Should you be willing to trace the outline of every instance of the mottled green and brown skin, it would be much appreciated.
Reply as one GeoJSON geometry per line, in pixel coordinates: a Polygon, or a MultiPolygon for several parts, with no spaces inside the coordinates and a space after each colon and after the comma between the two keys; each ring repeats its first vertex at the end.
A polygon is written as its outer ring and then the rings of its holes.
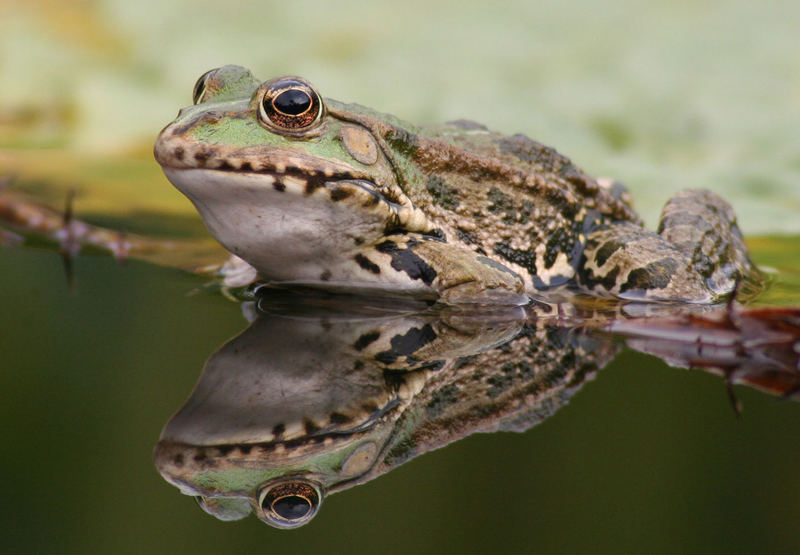
{"type": "Polygon", "coordinates": [[[424,129],[358,105],[322,99],[308,82],[292,76],[261,83],[242,67],[226,66],[205,74],[195,88],[195,105],[184,109],[159,135],[154,154],[171,181],[194,202],[212,234],[230,251],[246,262],[246,278],[295,283],[331,289],[392,291],[449,302],[525,303],[527,295],[563,286],[599,295],[630,299],[712,302],[731,292],[738,281],[758,279],[729,205],[707,191],[685,191],[667,204],[657,233],[645,230],[627,202],[623,187],[590,177],[559,153],[524,136],[504,136],[465,120],[424,129]]]}

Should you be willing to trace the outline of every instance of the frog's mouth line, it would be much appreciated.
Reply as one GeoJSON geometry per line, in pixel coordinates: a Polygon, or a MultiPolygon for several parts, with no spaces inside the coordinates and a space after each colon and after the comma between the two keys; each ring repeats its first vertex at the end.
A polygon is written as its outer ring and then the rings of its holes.
{"type": "Polygon", "coordinates": [[[249,162],[243,162],[239,168],[222,159],[218,167],[200,167],[164,168],[167,175],[174,184],[178,185],[172,177],[191,170],[198,172],[216,172],[228,174],[234,181],[236,176],[247,176],[248,183],[260,182],[263,187],[270,187],[278,192],[308,197],[320,190],[325,190],[329,193],[331,201],[337,202],[355,197],[365,208],[380,203],[399,205],[398,200],[391,195],[391,189],[383,187],[373,181],[344,173],[327,172],[310,174],[299,171],[295,172],[275,168],[255,170],[249,162]]]}
{"type": "Polygon", "coordinates": [[[336,444],[347,444],[371,432],[389,417],[388,415],[404,405],[404,400],[397,395],[393,395],[381,406],[376,406],[372,411],[355,417],[352,427],[343,427],[332,422],[318,424],[320,428],[301,433],[302,426],[298,426],[298,432],[288,437],[275,436],[268,432],[263,440],[238,443],[211,442],[207,443],[198,443],[190,437],[182,437],[179,433],[167,434],[165,429],[155,448],[155,456],[157,463],[164,467],[182,468],[187,461],[211,461],[224,459],[233,454],[237,459],[248,458],[262,461],[265,455],[278,456],[294,452],[299,453],[301,448],[308,450],[330,449],[336,444]]]}
{"type": "Polygon", "coordinates": [[[271,206],[278,199],[272,195],[277,194],[286,199],[284,203],[293,198],[330,202],[332,206],[348,207],[357,213],[369,212],[385,222],[385,232],[404,231],[415,231],[426,233],[430,231],[427,219],[421,211],[417,209],[398,187],[383,187],[370,180],[351,176],[331,177],[321,174],[309,175],[300,173],[204,168],[177,168],[164,166],[163,170],[170,181],[184,194],[197,203],[215,205],[230,203],[230,198],[236,198],[233,192],[237,190],[248,195],[250,202],[271,206]]]}

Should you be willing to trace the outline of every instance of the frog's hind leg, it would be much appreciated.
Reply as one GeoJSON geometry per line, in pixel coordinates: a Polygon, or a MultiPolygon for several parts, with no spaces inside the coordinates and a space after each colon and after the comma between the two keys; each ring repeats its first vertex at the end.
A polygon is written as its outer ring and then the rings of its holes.
{"type": "Polygon", "coordinates": [[[749,258],[731,207],[716,195],[707,191],[684,191],[675,196],[665,206],[657,233],[649,231],[632,222],[616,222],[600,227],[588,235],[581,265],[577,274],[578,285],[593,292],[638,300],[663,300],[697,302],[713,302],[732,291],[740,280],[756,280],[758,274],[749,258]]]}

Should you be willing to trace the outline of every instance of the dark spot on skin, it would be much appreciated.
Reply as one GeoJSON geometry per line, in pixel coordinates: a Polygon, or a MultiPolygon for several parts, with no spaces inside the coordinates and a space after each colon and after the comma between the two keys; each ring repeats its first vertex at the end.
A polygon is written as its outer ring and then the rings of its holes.
{"type": "Polygon", "coordinates": [[[496,187],[492,187],[487,194],[487,198],[492,204],[487,207],[490,212],[500,212],[504,214],[504,223],[513,223],[515,220],[515,213],[513,199],[501,191],[496,187]]]}
{"type": "Polygon", "coordinates": [[[286,187],[284,183],[277,180],[273,182],[273,188],[277,191],[281,192],[285,191],[286,187]]]}
{"type": "Polygon", "coordinates": [[[717,264],[709,256],[705,254],[698,248],[692,253],[691,261],[692,266],[699,275],[706,279],[710,279],[717,269],[717,264]]]}
{"type": "Polygon", "coordinates": [[[364,239],[360,237],[355,237],[354,239],[354,243],[359,246],[363,244],[364,243],[364,239]]]}
{"type": "Polygon", "coordinates": [[[200,462],[205,461],[207,457],[206,456],[205,452],[201,450],[202,451],[200,451],[194,455],[193,460],[196,462],[200,462]]]}
{"type": "Polygon", "coordinates": [[[449,384],[434,392],[432,399],[425,407],[426,414],[428,418],[434,418],[438,416],[450,406],[458,402],[459,398],[458,394],[459,392],[458,387],[453,384],[449,384]]]}
{"type": "Polygon", "coordinates": [[[376,194],[372,194],[363,202],[362,203],[362,207],[370,207],[374,206],[379,203],[380,199],[380,197],[376,194]]]}
{"type": "Polygon", "coordinates": [[[503,258],[527,269],[531,276],[537,276],[537,271],[535,257],[535,253],[531,251],[526,251],[509,247],[510,240],[506,239],[494,244],[494,252],[503,258]]]}
{"type": "Polygon", "coordinates": [[[446,238],[444,233],[442,229],[438,228],[431,231],[425,233],[424,235],[428,237],[440,240],[442,242],[446,242],[446,238]]]}
{"type": "Polygon", "coordinates": [[[512,385],[513,381],[513,376],[508,374],[502,375],[492,375],[487,379],[487,383],[491,386],[487,391],[487,395],[492,399],[500,395],[512,385]]]}
{"type": "Polygon", "coordinates": [[[183,147],[176,147],[173,152],[173,155],[176,159],[181,160],[183,159],[185,152],[183,147]]]}
{"type": "Polygon", "coordinates": [[[306,195],[310,195],[317,189],[322,186],[319,182],[312,180],[308,180],[305,185],[305,193],[306,195]]]}
{"type": "Polygon", "coordinates": [[[279,423],[274,426],[272,430],[272,433],[275,438],[282,436],[285,431],[285,424],[281,423],[279,423]]]}
{"type": "Polygon", "coordinates": [[[222,161],[217,169],[229,171],[234,169],[232,165],[226,160],[222,160],[222,161]]]}
{"type": "Polygon", "coordinates": [[[254,446],[246,444],[244,445],[240,445],[239,448],[240,452],[244,455],[249,455],[253,447],[254,446]]]}
{"type": "Polygon", "coordinates": [[[476,236],[470,232],[466,231],[461,228],[457,228],[456,233],[457,237],[463,242],[470,245],[478,243],[478,240],[476,236]]]}
{"type": "Polygon", "coordinates": [[[430,285],[437,275],[436,271],[421,258],[411,250],[418,242],[410,238],[405,249],[401,248],[393,241],[384,241],[376,246],[377,251],[391,255],[391,265],[395,270],[404,272],[412,279],[421,279],[426,285],[430,285]]]}
{"type": "Polygon", "coordinates": [[[377,354],[374,358],[382,363],[389,364],[393,363],[401,356],[407,356],[411,355],[429,343],[436,339],[437,336],[431,325],[427,324],[421,328],[412,328],[403,335],[394,336],[391,341],[391,349],[377,354]]]}
{"type": "Polygon", "coordinates": [[[234,450],[235,446],[231,445],[222,445],[217,447],[218,453],[219,455],[224,456],[228,455],[230,452],[234,450]]]}
{"type": "Polygon", "coordinates": [[[310,420],[305,420],[304,423],[304,428],[305,432],[307,435],[311,435],[319,431],[320,429],[319,427],[310,420]]]}
{"type": "Polygon", "coordinates": [[[385,364],[391,364],[395,362],[398,358],[397,354],[391,351],[382,351],[384,352],[377,353],[374,358],[378,362],[385,364]]]}
{"type": "Polygon", "coordinates": [[[599,286],[608,291],[610,291],[615,287],[620,270],[618,266],[615,266],[612,270],[601,277],[595,277],[593,272],[591,270],[587,270],[582,266],[578,273],[578,281],[586,287],[593,290],[599,286]]]}
{"type": "Polygon", "coordinates": [[[374,274],[380,274],[380,267],[365,256],[360,253],[357,253],[354,258],[355,260],[361,268],[370,272],[374,274]]]}
{"type": "Polygon", "coordinates": [[[325,270],[321,273],[320,277],[320,281],[328,281],[331,279],[332,275],[330,271],[329,270],[325,270]]]}
{"type": "Polygon", "coordinates": [[[559,366],[560,368],[567,369],[572,368],[576,365],[577,359],[575,352],[572,350],[568,350],[561,359],[559,366]]]}
{"type": "Polygon", "coordinates": [[[575,244],[575,236],[571,230],[562,228],[558,228],[549,236],[546,245],[545,253],[543,259],[546,268],[551,268],[555,262],[559,253],[566,253],[569,258],[573,258],[575,253],[571,252],[574,248],[575,244]]]}
{"type": "Polygon", "coordinates": [[[356,341],[353,346],[357,351],[361,351],[370,344],[377,340],[380,336],[380,331],[373,331],[364,334],[359,337],[356,341]]]}
{"type": "Polygon", "coordinates": [[[643,268],[635,269],[629,273],[627,281],[620,288],[620,292],[635,290],[660,289],[666,287],[670,282],[678,266],[678,262],[671,258],[666,258],[648,264],[643,268]]]}
{"type": "Polygon", "coordinates": [[[243,161],[240,166],[240,170],[243,171],[252,171],[252,166],[250,162],[248,161],[243,161]]]}
{"type": "MultiPolygon", "coordinates": [[[[545,197],[546,201],[553,206],[564,219],[570,221],[574,221],[582,206],[581,204],[569,202],[565,199],[563,191],[554,189],[550,189],[546,192],[545,197]]],[[[587,203],[590,199],[587,196],[586,201],[587,203]]]]}
{"type": "Polygon", "coordinates": [[[535,371],[533,367],[529,363],[525,361],[520,361],[517,365],[519,369],[519,373],[521,377],[525,380],[531,379],[535,375],[535,371]]]}
{"type": "Polygon", "coordinates": [[[360,360],[356,360],[353,364],[353,369],[355,370],[359,370],[363,369],[364,365],[364,362],[360,360]]]}
{"type": "Polygon", "coordinates": [[[346,424],[352,419],[346,415],[336,412],[332,412],[329,418],[331,423],[338,425],[346,424]]]}
{"type": "Polygon", "coordinates": [[[178,454],[174,457],[173,461],[176,466],[181,467],[182,467],[184,463],[184,459],[183,454],[178,454]]]}
{"type": "Polygon", "coordinates": [[[204,165],[208,157],[208,154],[202,151],[197,151],[194,155],[195,160],[199,163],[200,166],[204,165]]]}
{"type": "Polygon", "coordinates": [[[608,241],[596,251],[595,256],[596,263],[598,267],[603,266],[610,257],[618,250],[625,245],[621,242],[613,239],[608,241]]]}
{"type": "Polygon", "coordinates": [[[518,204],[513,197],[504,193],[496,187],[492,187],[487,194],[487,198],[492,204],[486,208],[491,212],[498,212],[503,214],[503,222],[508,224],[517,223],[527,223],[530,219],[534,210],[534,204],[530,201],[524,201],[518,204]]]}
{"type": "Polygon", "coordinates": [[[457,189],[451,187],[445,184],[444,180],[437,176],[430,176],[426,184],[426,188],[431,195],[433,202],[449,210],[454,210],[459,206],[460,202],[457,189]]]}
{"type": "Polygon", "coordinates": [[[331,199],[335,202],[348,198],[352,195],[351,191],[345,188],[341,187],[337,187],[331,191],[331,199]]]}

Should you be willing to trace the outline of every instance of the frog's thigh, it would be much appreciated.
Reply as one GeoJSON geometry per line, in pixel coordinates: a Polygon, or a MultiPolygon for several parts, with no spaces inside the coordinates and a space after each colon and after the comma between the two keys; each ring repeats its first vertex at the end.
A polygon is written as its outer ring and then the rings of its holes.
{"type": "Polygon", "coordinates": [[[618,222],[594,231],[588,235],[583,257],[577,276],[579,285],[597,294],[608,294],[622,298],[652,300],[679,300],[701,302],[711,301],[712,297],[700,277],[679,249],[659,235],[630,222],[618,222]]]}
{"type": "Polygon", "coordinates": [[[442,302],[455,304],[464,303],[481,303],[524,304],[528,302],[522,278],[510,269],[495,261],[462,247],[444,242],[435,238],[417,234],[392,235],[376,246],[377,250],[391,256],[391,265],[396,271],[405,273],[413,280],[421,280],[438,291],[442,302]]]}

